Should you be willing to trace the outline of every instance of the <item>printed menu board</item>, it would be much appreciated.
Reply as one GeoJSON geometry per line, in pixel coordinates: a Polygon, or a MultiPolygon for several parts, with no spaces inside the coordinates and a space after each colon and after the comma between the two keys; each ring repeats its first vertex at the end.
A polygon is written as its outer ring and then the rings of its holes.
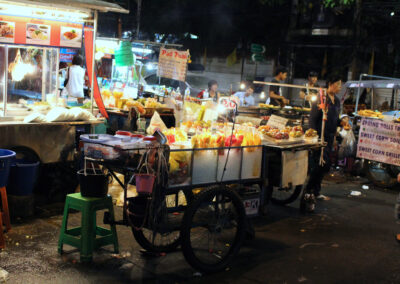
{"type": "Polygon", "coordinates": [[[48,20],[14,16],[0,15],[0,43],[26,44],[31,45],[39,45],[48,46],[81,48],[82,44],[82,36],[83,24],[75,23],[68,23],[48,20]]]}
{"type": "Polygon", "coordinates": [[[158,68],[157,75],[161,77],[172,79],[184,82],[186,78],[187,64],[189,53],[188,51],[179,51],[175,49],[171,49],[161,48],[160,51],[158,68]]]}
{"type": "Polygon", "coordinates": [[[387,122],[375,119],[367,118],[363,118],[361,122],[358,142],[357,147],[357,157],[380,162],[393,165],[400,166],[400,124],[393,122],[387,122]]]}

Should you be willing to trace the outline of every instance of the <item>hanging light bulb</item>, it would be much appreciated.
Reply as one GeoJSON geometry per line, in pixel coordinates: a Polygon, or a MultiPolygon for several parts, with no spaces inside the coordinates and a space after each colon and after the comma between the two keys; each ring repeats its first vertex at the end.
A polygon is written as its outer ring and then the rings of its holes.
{"type": "Polygon", "coordinates": [[[20,53],[20,49],[18,49],[14,62],[11,65],[11,70],[12,80],[15,81],[21,81],[24,77],[26,73],[26,71],[23,65],[22,58],[20,53]]]}

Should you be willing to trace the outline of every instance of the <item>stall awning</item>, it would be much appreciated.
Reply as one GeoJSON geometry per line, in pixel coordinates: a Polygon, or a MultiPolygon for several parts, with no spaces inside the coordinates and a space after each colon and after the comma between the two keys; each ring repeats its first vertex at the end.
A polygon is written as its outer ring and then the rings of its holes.
{"type": "Polygon", "coordinates": [[[364,80],[360,82],[361,81],[349,81],[345,83],[344,88],[357,88],[361,87],[362,88],[391,89],[400,89],[400,79],[398,80],[364,80]]]}
{"type": "Polygon", "coordinates": [[[0,3],[5,3],[17,5],[31,5],[35,7],[41,6],[49,8],[50,7],[68,10],[72,9],[87,10],[96,10],[100,12],[107,12],[126,13],[126,15],[130,11],[122,7],[117,4],[105,1],[99,0],[14,0],[10,1],[6,0],[1,0],[0,3]]]}

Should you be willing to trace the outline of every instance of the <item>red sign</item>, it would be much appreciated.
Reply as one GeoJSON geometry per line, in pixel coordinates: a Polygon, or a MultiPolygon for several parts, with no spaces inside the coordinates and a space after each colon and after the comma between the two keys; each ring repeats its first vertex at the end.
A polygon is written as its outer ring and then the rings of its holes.
{"type": "Polygon", "coordinates": [[[82,42],[82,32],[83,26],[82,24],[61,22],[55,21],[13,16],[0,15],[0,42],[5,43],[19,44],[38,45],[62,47],[63,46],[68,47],[81,48],[82,42]]]}

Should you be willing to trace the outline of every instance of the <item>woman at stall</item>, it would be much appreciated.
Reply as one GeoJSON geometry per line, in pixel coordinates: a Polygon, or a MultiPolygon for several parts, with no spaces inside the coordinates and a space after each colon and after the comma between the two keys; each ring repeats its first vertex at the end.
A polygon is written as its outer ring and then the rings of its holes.
{"type": "Polygon", "coordinates": [[[67,95],[71,97],[73,97],[77,99],[78,103],[82,103],[84,98],[84,83],[85,71],[82,67],[83,63],[83,58],[79,55],[75,55],[73,58],[72,62],[72,66],[69,67],[67,71],[67,79],[68,81],[66,85],[67,95]]]}
{"type": "MultiPolygon", "coordinates": [[[[323,151],[323,155],[324,165],[320,164],[321,151],[315,151],[310,161],[311,168],[310,177],[305,189],[305,198],[312,200],[315,198],[321,200],[328,200],[330,198],[321,194],[321,184],[325,174],[329,171],[331,166],[330,159],[330,154],[332,151],[334,144],[334,139],[340,122],[339,118],[340,106],[340,102],[337,96],[341,88],[342,80],[337,76],[331,76],[327,81],[327,94],[325,103],[327,107],[327,117],[325,122],[324,139],[327,144],[323,151]]],[[[310,128],[317,130],[317,131],[321,138],[321,134],[323,117],[323,113],[320,107],[321,103],[319,99],[318,102],[313,102],[310,118],[310,128]]]]}
{"type": "Polygon", "coordinates": [[[217,93],[218,85],[217,81],[213,80],[212,80],[208,82],[208,89],[206,90],[201,91],[197,96],[199,99],[207,99],[212,98],[216,103],[218,100],[218,95],[217,93]]]}

